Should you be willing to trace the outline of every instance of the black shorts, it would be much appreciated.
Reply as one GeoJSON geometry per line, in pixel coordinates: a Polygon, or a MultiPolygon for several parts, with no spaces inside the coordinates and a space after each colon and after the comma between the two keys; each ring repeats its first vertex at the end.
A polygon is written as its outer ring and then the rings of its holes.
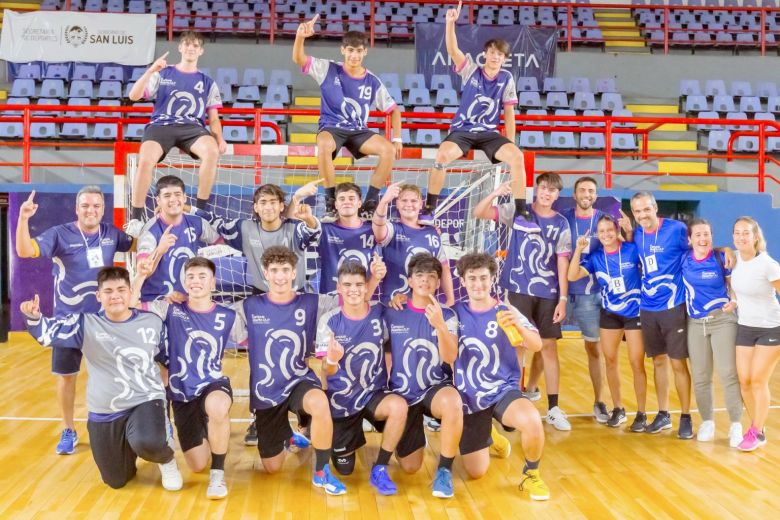
{"type": "Polygon", "coordinates": [[[80,366],[83,355],[81,349],[52,347],[52,373],[61,376],[78,374],[80,371],[80,366]]]}
{"type": "Polygon", "coordinates": [[[504,429],[512,430],[500,422],[508,407],[516,400],[526,398],[519,389],[512,389],[507,392],[498,402],[484,410],[470,414],[465,414],[463,422],[463,431],[459,446],[461,455],[472,453],[488,447],[492,445],[492,439],[491,435],[492,425],[492,419],[494,418],[501,424],[504,429]]]}
{"type": "Polygon", "coordinates": [[[599,324],[600,328],[610,330],[641,330],[641,324],[640,317],[625,317],[608,311],[602,308],[600,312],[600,320],[599,324]]]}
{"type": "Polygon", "coordinates": [[[501,163],[495,156],[501,147],[508,143],[512,145],[512,141],[497,132],[491,131],[474,132],[460,131],[453,131],[446,136],[443,142],[451,142],[459,146],[465,156],[471,149],[482,150],[493,164],[501,163]]]}
{"type": "Polygon", "coordinates": [[[288,412],[293,412],[300,417],[306,415],[303,408],[304,396],[311,390],[322,390],[319,385],[309,380],[303,380],[292,389],[289,396],[285,401],[274,407],[255,411],[254,412],[258,438],[258,448],[261,458],[271,458],[282,452],[288,444],[293,432],[290,426],[288,412]]]}
{"type": "Polygon", "coordinates": [[[422,400],[408,408],[407,419],[403,434],[397,446],[396,451],[397,456],[401,458],[405,457],[420,449],[425,447],[426,441],[423,424],[423,415],[433,417],[431,409],[433,399],[438,392],[445,388],[453,388],[452,384],[444,383],[428,388],[422,400]]]}
{"type": "Polygon", "coordinates": [[[736,346],[743,346],[752,347],[757,345],[764,346],[780,346],[780,327],[766,328],[738,325],[736,341],[736,346]]]}
{"type": "Polygon", "coordinates": [[[362,152],[361,154],[360,149],[365,142],[374,136],[379,134],[369,130],[350,130],[331,127],[326,127],[319,132],[328,132],[332,137],[336,145],[331,157],[336,160],[338,153],[342,147],[346,148],[357,160],[365,156],[362,152]]]}
{"type": "Polygon", "coordinates": [[[211,392],[221,391],[227,394],[233,400],[232,390],[229,379],[225,378],[208,385],[196,399],[186,402],[171,400],[174,420],[181,449],[184,452],[201,445],[208,436],[208,417],[205,407],[206,398],[211,392]]]}
{"type": "Polygon", "coordinates": [[[198,156],[191,151],[191,147],[201,136],[211,136],[211,133],[203,126],[196,124],[162,125],[150,125],[145,127],[141,142],[152,141],[156,142],[161,146],[163,153],[157,162],[161,162],[173,147],[177,147],[185,152],[195,159],[199,159],[198,156]]]}
{"type": "Polygon", "coordinates": [[[387,397],[394,394],[386,390],[380,390],[375,393],[364,408],[359,412],[347,417],[337,418],[333,418],[333,457],[349,454],[361,447],[366,443],[365,436],[362,427],[362,423],[364,419],[368,420],[380,433],[384,430],[385,421],[379,420],[375,417],[376,410],[380,403],[387,397]]]}
{"type": "Polygon", "coordinates": [[[650,311],[642,310],[640,315],[641,321],[641,328],[647,357],[653,357],[666,354],[673,359],[688,359],[687,336],[687,318],[685,305],[681,304],[671,309],[660,311],[650,311]]]}
{"type": "Polygon", "coordinates": [[[553,322],[554,313],[559,300],[545,298],[517,293],[509,292],[509,301],[514,306],[528,319],[536,326],[542,339],[562,339],[561,324],[553,322]]]}

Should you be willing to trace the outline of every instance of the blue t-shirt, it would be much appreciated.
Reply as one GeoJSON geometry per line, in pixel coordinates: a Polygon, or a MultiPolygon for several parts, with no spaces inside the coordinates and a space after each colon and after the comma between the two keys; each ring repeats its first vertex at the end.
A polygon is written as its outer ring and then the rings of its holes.
{"type": "Polygon", "coordinates": [[[682,265],[682,274],[685,287],[686,305],[689,316],[697,319],[706,317],[709,313],[726,305],[730,300],[725,278],[731,276],[731,270],[725,268],[725,255],[721,252],[712,251],[703,259],[697,261],[691,249],[684,257],[682,265]],[[720,255],[721,259],[720,263],[715,259],[715,254],[720,255]]]}
{"type": "Polygon", "coordinates": [[[384,113],[390,113],[395,109],[396,103],[380,79],[367,70],[362,77],[351,77],[344,69],[343,64],[324,59],[310,57],[302,68],[302,72],[313,77],[321,87],[321,98],[319,126],[320,131],[326,128],[336,128],[355,131],[368,129],[369,112],[375,108],[384,113]]]}
{"type": "Polygon", "coordinates": [[[367,316],[358,320],[349,319],[339,307],[321,316],[317,330],[316,350],[318,358],[326,356],[332,336],[344,349],[344,354],[335,373],[327,378],[327,392],[333,418],[341,418],[351,416],[361,411],[376,393],[387,388],[387,374],[384,357],[383,345],[388,333],[382,316],[383,305],[376,303],[371,303],[367,316]]]}
{"type": "MultiPolygon", "coordinates": [[[[392,359],[389,382],[389,388],[406,399],[409,405],[414,405],[423,399],[428,389],[444,382],[451,381],[451,372],[441,359],[439,351],[437,331],[433,328],[426,317],[424,309],[418,309],[409,304],[402,310],[387,308],[384,314],[389,333],[392,359]]],[[[457,336],[457,317],[452,309],[443,306],[443,315],[448,330],[457,336]]]]}
{"type": "MultiPolygon", "coordinates": [[[[484,410],[497,403],[509,390],[519,390],[521,371],[517,356],[517,350],[511,344],[505,333],[498,325],[496,318],[497,306],[486,311],[478,312],[471,309],[468,302],[457,302],[453,308],[457,316],[459,332],[458,354],[453,368],[455,384],[461,395],[465,413],[470,414],[484,410]]],[[[524,327],[533,330],[537,329],[521,315],[524,327]]]]}
{"type": "Polygon", "coordinates": [[[169,66],[151,76],[144,92],[144,99],[155,99],[150,125],[159,126],[189,124],[195,124],[205,127],[205,121],[209,109],[216,108],[222,108],[221,96],[217,85],[210,77],[199,71],[189,73],[181,72],[174,66],[169,66]]]}
{"type": "MultiPolygon", "coordinates": [[[[599,220],[605,213],[593,207],[593,215],[590,217],[580,217],[576,216],[576,210],[574,206],[563,210],[561,213],[569,223],[572,247],[573,249],[579,237],[586,236],[590,237],[589,247],[581,252],[581,260],[585,260],[589,254],[597,249],[600,245],[597,236],[596,228],[599,220]]],[[[594,276],[590,275],[587,277],[573,282],[569,282],[568,291],[569,295],[583,295],[594,294],[598,289],[594,276]]]]}
{"type": "Polygon", "coordinates": [[[62,316],[79,312],[88,313],[97,313],[101,307],[96,298],[97,282],[97,274],[103,266],[113,266],[115,253],[129,251],[132,246],[133,238],[111,224],[101,223],[98,232],[93,234],[83,234],[75,221],[65,224],[53,226],[33,239],[38,255],[52,259],[52,273],[54,280],[54,316],[62,316]],[[102,258],[101,266],[95,262],[91,268],[87,255],[89,249],[100,249],[102,258]]]}
{"type": "Polygon", "coordinates": [[[514,218],[514,203],[500,205],[497,209],[498,220],[509,228],[510,232],[509,250],[499,280],[501,287],[515,293],[524,294],[547,299],[559,299],[559,285],[557,259],[559,255],[569,256],[571,252],[571,236],[567,220],[559,213],[555,212],[551,217],[541,217],[531,208],[529,210],[534,220],[541,228],[541,233],[529,233],[511,228],[514,218]]]}
{"type": "Polygon", "coordinates": [[[335,293],[338,270],[342,263],[346,261],[357,261],[366,268],[370,277],[370,264],[372,260],[372,254],[375,250],[375,239],[373,234],[371,222],[364,222],[358,227],[353,228],[345,227],[335,222],[322,224],[322,233],[317,248],[320,261],[320,272],[319,293],[324,294],[335,293]]]}
{"type": "Polygon", "coordinates": [[[655,312],[671,309],[685,302],[681,265],[683,257],[688,252],[688,244],[687,227],[681,222],[671,219],[659,219],[659,225],[655,232],[647,234],[641,226],[634,232],[634,241],[637,245],[643,270],[641,308],[643,310],[655,312]],[[654,261],[649,260],[654,257],[654,261]]]}
{"type": "Polygon", "coordinates": [[[460,105],[451,125],[450,131],[463,131],[474,132],[497,131],[503,106],[508,105],[516,105],[518,101],[512,73],[502,68],[493,79],[489,78],[485,73],[483,67],[478,66],[467,54],[466,60],[456,72],[461,76],[462,81],[460,105]]]}
{"type": "Polygon", "coordinates": [[[305,360],[314,354],[314,347],[319,299],[317,294],[297,294],[288,304],[273,303],[266,294],[247,297],[238,307],[238,314],[241,321],[245,323],[248,336],[248,351],[250,367],[250,408],[257,410],[267,409],[281,404],[288,398],[296,385],[303,381],[309,381],[319,386],[319,380],[305,360]]]}
{"type": "Polygon", "coordinates": [[[638,317],[640,313],[641,285],[641,265],[636,244],[623,242],[618,250],[611,253],[606,253],[600,244],[588,257],[582,260],[580,265],[595,277],[601,289],[602,304],[603,308],[614,314],[628,318],[638,317]],[[610,286],[612,280],[621,276],[623,283],[610,286]]]}

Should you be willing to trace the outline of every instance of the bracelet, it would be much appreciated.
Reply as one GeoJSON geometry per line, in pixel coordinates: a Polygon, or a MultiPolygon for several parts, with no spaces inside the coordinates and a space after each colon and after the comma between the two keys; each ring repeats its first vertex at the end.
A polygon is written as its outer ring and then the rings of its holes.
{"type": "Polygon", "coordinates": [[[560,295],[559,301],[568,301],[568,296],[566,296],[562,295],[561,297],[560,295]]]}
{"type": "Polygon", "coordinates": [[[390,140],[394,143],[403,143],[403,139],[400,137],[395,137],[390,140]]]}
{"type": "Polygon", "coordinates": [[[339,365],[338,361],[333,362],[330,358],[326,357],[325,360],[327,365],[332,366],[337,366],[339,365]]]}

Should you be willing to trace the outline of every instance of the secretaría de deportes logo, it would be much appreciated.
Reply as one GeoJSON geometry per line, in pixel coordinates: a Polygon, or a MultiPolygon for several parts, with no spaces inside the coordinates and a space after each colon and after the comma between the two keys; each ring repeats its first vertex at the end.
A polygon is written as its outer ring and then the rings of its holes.
{"type": "Polygon", "coordinates": [[[64,36],[66,42],[74,47],[78,47],[86,43],[89,36],[89,32],[85,26],[75,25],[65,27],[64,36]]]}

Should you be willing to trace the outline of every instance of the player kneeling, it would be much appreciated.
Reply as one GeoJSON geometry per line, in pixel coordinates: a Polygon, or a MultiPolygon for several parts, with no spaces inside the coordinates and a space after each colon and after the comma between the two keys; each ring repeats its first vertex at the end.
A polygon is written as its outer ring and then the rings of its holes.
{"type": "Polygon", "coordinates": [[[442,263],[430,254],[421,253],[413,256],[409,263],[408,274],[411,297],[400,309],[388,309],[384,315],[389,330],[392,359],[389,384],[390,389],[405,398],[409,406],[405,430],[396,451],[402,469],[410,473],[418,471],[422,465],[426,440],[423,428],[423,415],[433,417],[441,421],[441,451],[438,468],[433,484],[433,497],[448,498],[454,495],[451,470],[463,429],[463,405],[459,394],[452,384],[452,371],[446,364],[452,364],[457,356],[457,320],[454,311],[439,304],[434,296],[440,285],[442,263]]]}
{"type": "Polygon", "coordinates": [[[541,348],[541,338],[532,324],[513,307],[504,306],[490,294],[496,278],[497,267],[493,257],[484,253],[472,253],[464,256],[457,262],[457,270],[468,295],[468,301],[457,303],[453,308],[457,316],[459,329],[459,348],[454,364],[455,381],[464,403],[463,436],[460,442],[460,451],[467,474],[472,478],[479,478],[486,473],[490,463],[489,454],[493,417],[506,428],[519,430],[521,437],[521,444],[525,460],[520,487],[535,500],[548,500],[550,491],[540,477],[538,469],[544,442],[544,433],[540,415],[533,405],[519,390],[521,370],[515,348],[526,348],[537,353],[541,348]]]}

